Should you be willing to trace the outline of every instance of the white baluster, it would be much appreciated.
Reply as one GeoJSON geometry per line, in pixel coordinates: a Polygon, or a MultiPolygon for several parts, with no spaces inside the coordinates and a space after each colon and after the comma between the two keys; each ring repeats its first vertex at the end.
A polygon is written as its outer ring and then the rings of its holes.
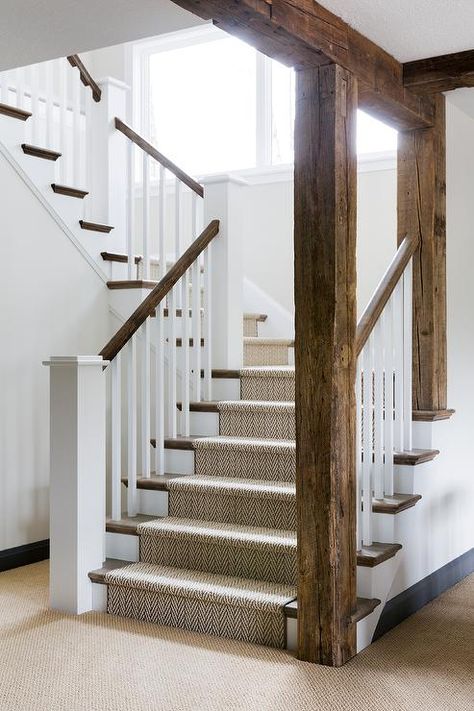
{"type": "Polygon", "coordinates": [[[163,278],[166,273],[166,259],[165,236],[165,202],[166,180],[166,172],[164,167],[160,164],[159,177],[159,203],[158,226],[159,248],[158,252],[160,273],[160,279],[163,278]]]}
{"type": "Polygon", "coordinates": [[[356,379],[356,469],[356,531],[357,551],[362,548],[363,533],[362,530],[362,503],[361,499],[362,487],[362,394],[361,390],[362,386],[362,374],[361,357],[357,358],[356,379]]]}
{"type": "Polygon", "coordinates": [[[30,78],[31,92],[31,111],[32,115],[31,122],[31,140],[33,145],[38,145],[39,115],[39,97],[38,92],[39,76],[38,65],[34,64],[31,68],[30,78]]]}
{"type": "Polygon", "coordinates": [[[60,146],[60,150],[62,154],[60,161],[60,173],[61,179],[64,184],[68,184],[68,168],[71,158],[68,148],[68,143],[67,139],[68,133],[68,105],[69,101],[68,92],[68,80],[70,69],[67,60],[63,60],[59,66],[59,100],[60,146]]]}
{"type": "Polygon", "coordinates": [[[72,112],[73,126],[72,131],[73,143],[72,152],[73,170],[72,175],[74,187],[79,187],[80,183],[80,113],[81,109],[80,105],[81,87],[81,83],[78,75],[76,75],[73,87],[73,99],[72,112]]]}
{"type": "Polygon", "coordinates": [[[164,384],[164,363],[165,359],[164,352],[164,320],[163,305],[159,304],[156,309],[156,338],[155,381],[156,390],[155,395],[155,436],[156,440],[155,453],[155,472],[160,475],[164,474],[164,441],[165,433],[164,410],[165,391],[164,384]]]}
{"type": "MultiPolygon", "coordinates": [[[[24,97],[24,104],[23,108],[31,112],[32,112],[32,66],[27,66],[24,71],[25,80],[24,97]]],[[[33,144],[32,127],[32,120],[26,122],[25,131],[25,137],[26,143],[33,144]]]]}
{"type": "Polygon", "coordinates": [[[16,83],[15,81],[16,87],[16,105],[19,109],[24,107],[24,68],[18,68],[15,73],[16,83]]]}
{"type": "Polygon", "coordinates": [[[134,276],[135,255],[134,250],[134,199],[135,195],[134,184],[134,143],[129,140],[127,150],[128,188],[127,231],[127,255],[128,259],[127,270],[127,276],[128,280],[132,280],[134,276]]]}
{"type": "Polygon", "coordinates": [[[128,516],[135,516],[137,512],[137,492],[136,488],[137,470],[137,400],[136,377],[136,337],[134,335],[128,343],[128,366],[127,371],[128,411],[128,429],[127,433],[128,439],[128,475],[127,504],[128,516]]]}
{"type": "Polygon", "coordinates": [[[177,403],[176,380],[177,363],[176,352],[176,306],[174,288],[172,288],[168,295],[169,340],[168,343],[169,346],[168,351],[169,355],[168,360],[168,435],[173,438],[177,436],[177,424],[176,407],[177,403]]]}
{"type": "Polygon", "coordinates": [[[380,500],[384,498],[384,396],[383,392],[384,378],[383,324],[382,320],[380,317],[374,329],[374,386],[375,390],[374,395],[374,498],[380,500]]]}
{"type": "Polygon", "coordinates": [[[200,268],[199,261],[197,258],[191,267],[192,295],[192,326],[193,348],[193,385],[194,397],[197,402],[201,401],[201,349],[200,345],[201,339],[201,323],[200,284],[200,268]]]}
{"type": "MultiPolygon", "coordinates": [[[[190,433],[190,369],[189,346],[189,271],[186,271],[181,280],[181,296],[182,314],[181,318],[182,328],[182,368],[181,387],[182,391],[181,404],[182,408],[181,417],[181,434],[188,437],[190,433]]],[[[200,347],[200,343],[198,343],[198,348],[200,347]]]]}
{"type": "Polygon", "coordinates": [[[403,342],[404,349],[403,366],[403,376],[404,392],[403,396],[404,408],[404,412],[403,421],[404,425],[403,440],[403,446],[404,450],[412,450],[412,340],[412,260],[409,261],[403,276],[403,327],[404,331],[403,342]]]}
{"type": "Polygon", "coordinates": [[[143,152],[143,199],[142,203],[143,209],[143,279],[146,280],[150,279],[150,263],[149,242],[150,228],[149,230],[150,202],[150,184],[149,161],[149,155],[143,152]]]}
{"type": "Polygon", "coordinates": [[[53,122],[53,102],[54,62],[48,61],[45,65],[45,109],[46,131],[46,148],[52,148],[53,144],[54,129],[53,122]]]}
{"type": "Polygon", "coordinates": [[[396,451],[403,451],[403,435],[404,431],[403,414],[403,399],[404,391],[403,376],[404,372],[403,365],[404,360],[403,331],[403,283],[401,280],[397,285],[394,291],[393,299],[394,339],[394,362],[395,384],[395,404],[394,439],[394,446],[396,451]]]}
{"type": "Polygon", "coordinates": [[[2,103],[9,105],[10,104],[9,87],[10,73],[7,71],[3,71],[0,76],[1,88],[1,99],[2,103]]]}
{"type": "Polygon", "coordinates": [[[363,502],[363,544],[367,546],[372,545],[372,499],[373,489],[372,485],[373,457],[373,407],[372,403],[373,391],[373,334],[371,334],[367,343],[363,351],[363,453],[362,476],[363,502]]]}
{"type": "Polygon", "coordinates": [[[181,254],[181,182],[177,177],[175,180],[175,261],[177,261],[181,254]]]}
{"type": "Polygon", "coordinates": [[[394,466],[393,462],[394,442],[394,376],[393,331],[393,299],[391,296],[383,312],[383,325],[385,385],[385,400],[384,407],[385,411],[384,432],[384,494],[387,496],[392,496],[394,492],[394,466]]]}
{"type": "Polygon", "coordinates": [[[141,398],[142,452],[142,476],[148,478],[150,474],[151,467],[150,462],[150,398],[151,394],[150,373],[150,318],[147,318],[142,327],[142,366],[141,377],[142,387],[141,398]]]}
{"type": "Polygon", "coordinates": [[[111,363],[111,512],[113,520],[121,520],[121,375],[120,352],[111,363]]]}
{"type": "Polygon", "coordinates": [[[211,348],[212,338],[212,312],[211,308],[212,300],[211,295],[212,276],[211,272],[212,266],[212,244],[209,244],[204,251],[204,308],[203,331],[204,342],[203,357],[204,379],[204,399],[208,401],[212,400],[212,369],[211,356],[212,352],[211,348]]]}

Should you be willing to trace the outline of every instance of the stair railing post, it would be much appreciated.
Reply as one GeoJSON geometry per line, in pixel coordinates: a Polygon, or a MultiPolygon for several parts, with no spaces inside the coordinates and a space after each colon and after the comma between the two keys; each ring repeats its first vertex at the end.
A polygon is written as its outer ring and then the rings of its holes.
{"type": "Polygon", "coordinates": [[[89,151],[90,159],[89,180],[91,184],[86,188],[90,190],[89,198],[93,200],[93,214],[98,215],[97,220],[113,226],[113,230],[110,234],[110,251],[127,252],[127,210],[129,194],[127,143],[122,134],[115,129],[115,116],[125,120],[127,116],[127,98],[129,86],[111,77],[107,77],[97,82],[102,91],[100,103],[92,102],[89,151]]]}
{"type": "Polygon", "coordinates": [[[204,188],[204,224],[208,224],[211,220],[216,219],[220,221],[219,237],[212,242],[211,306],[213,339],[211,345],[212,367],[222,369],[240,369],[243,363],[243,246],[244,242],[243,225],[243,204],[245,180],[226,174],[211,176],[202,181],[204,188]]]}
{"type": "Polygon", "coordinates": [[[93,609],[93,590],[87,573],[102,566],[105,556],[106,410],[105,361],[97,356],[53,357],[43,364],[50,366],[50,601],[52,608],[66,613],[79,614],[93,609]]]}

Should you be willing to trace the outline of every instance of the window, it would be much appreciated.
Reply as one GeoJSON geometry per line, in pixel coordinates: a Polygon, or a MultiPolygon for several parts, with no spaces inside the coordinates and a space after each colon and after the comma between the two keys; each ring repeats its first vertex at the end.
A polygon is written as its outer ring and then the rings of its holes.
{"type": "MultiPolygon", "coordinates": [[[[190,174],[197,175],[293,163],[293,134],[295,103],[295,71],[264,56],[248,45],[210,25],[206,25],[144,41],[136,45],[135,87],[139,81],[141,89],[135,98],[135,122],[160,150],[190,174]]],[[[396,132],[366,114],[359,112],[358,129],[358,153],[384,152],[396,149],[396,132]]]]}

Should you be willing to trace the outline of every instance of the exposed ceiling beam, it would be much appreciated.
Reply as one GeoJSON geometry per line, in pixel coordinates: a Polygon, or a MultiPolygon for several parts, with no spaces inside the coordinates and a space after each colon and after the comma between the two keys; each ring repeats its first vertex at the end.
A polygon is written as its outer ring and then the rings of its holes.
{"type": "Polygon", "coordinates": [[[426,95],[466,87],[474,87],[474,50],[467,51],[410,62],[403,65],[403,75],[405,87],[418,94],[426,95]]]}
{"type": "Polygon", "coordinates": [[[357,76],[361,84],[360,106],[398,129],[420,128],[432,125],[434,112],[430,98],[414,94],[403,86],[403,66],[392,56],[313,0],[172,0],[177,4],[204,19],[212,19],[218,27],[247,41],[265,54],[290,66],[301,67],[337,63],[357,76]]]}

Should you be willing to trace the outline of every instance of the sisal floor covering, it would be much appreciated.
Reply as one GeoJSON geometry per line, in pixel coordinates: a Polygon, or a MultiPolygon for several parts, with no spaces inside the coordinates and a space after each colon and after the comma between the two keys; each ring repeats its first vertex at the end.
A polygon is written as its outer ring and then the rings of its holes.
{"type": "Polygon", "coordinates": [[[285,652],[95,613],[73,618],[47,610],[48,563],[41,563],[0,574],[0,709],[7,711],[329,711],[474,711],[474,574],[380,640],[342,669],[336,670],[301,663],[285,652]]]}

